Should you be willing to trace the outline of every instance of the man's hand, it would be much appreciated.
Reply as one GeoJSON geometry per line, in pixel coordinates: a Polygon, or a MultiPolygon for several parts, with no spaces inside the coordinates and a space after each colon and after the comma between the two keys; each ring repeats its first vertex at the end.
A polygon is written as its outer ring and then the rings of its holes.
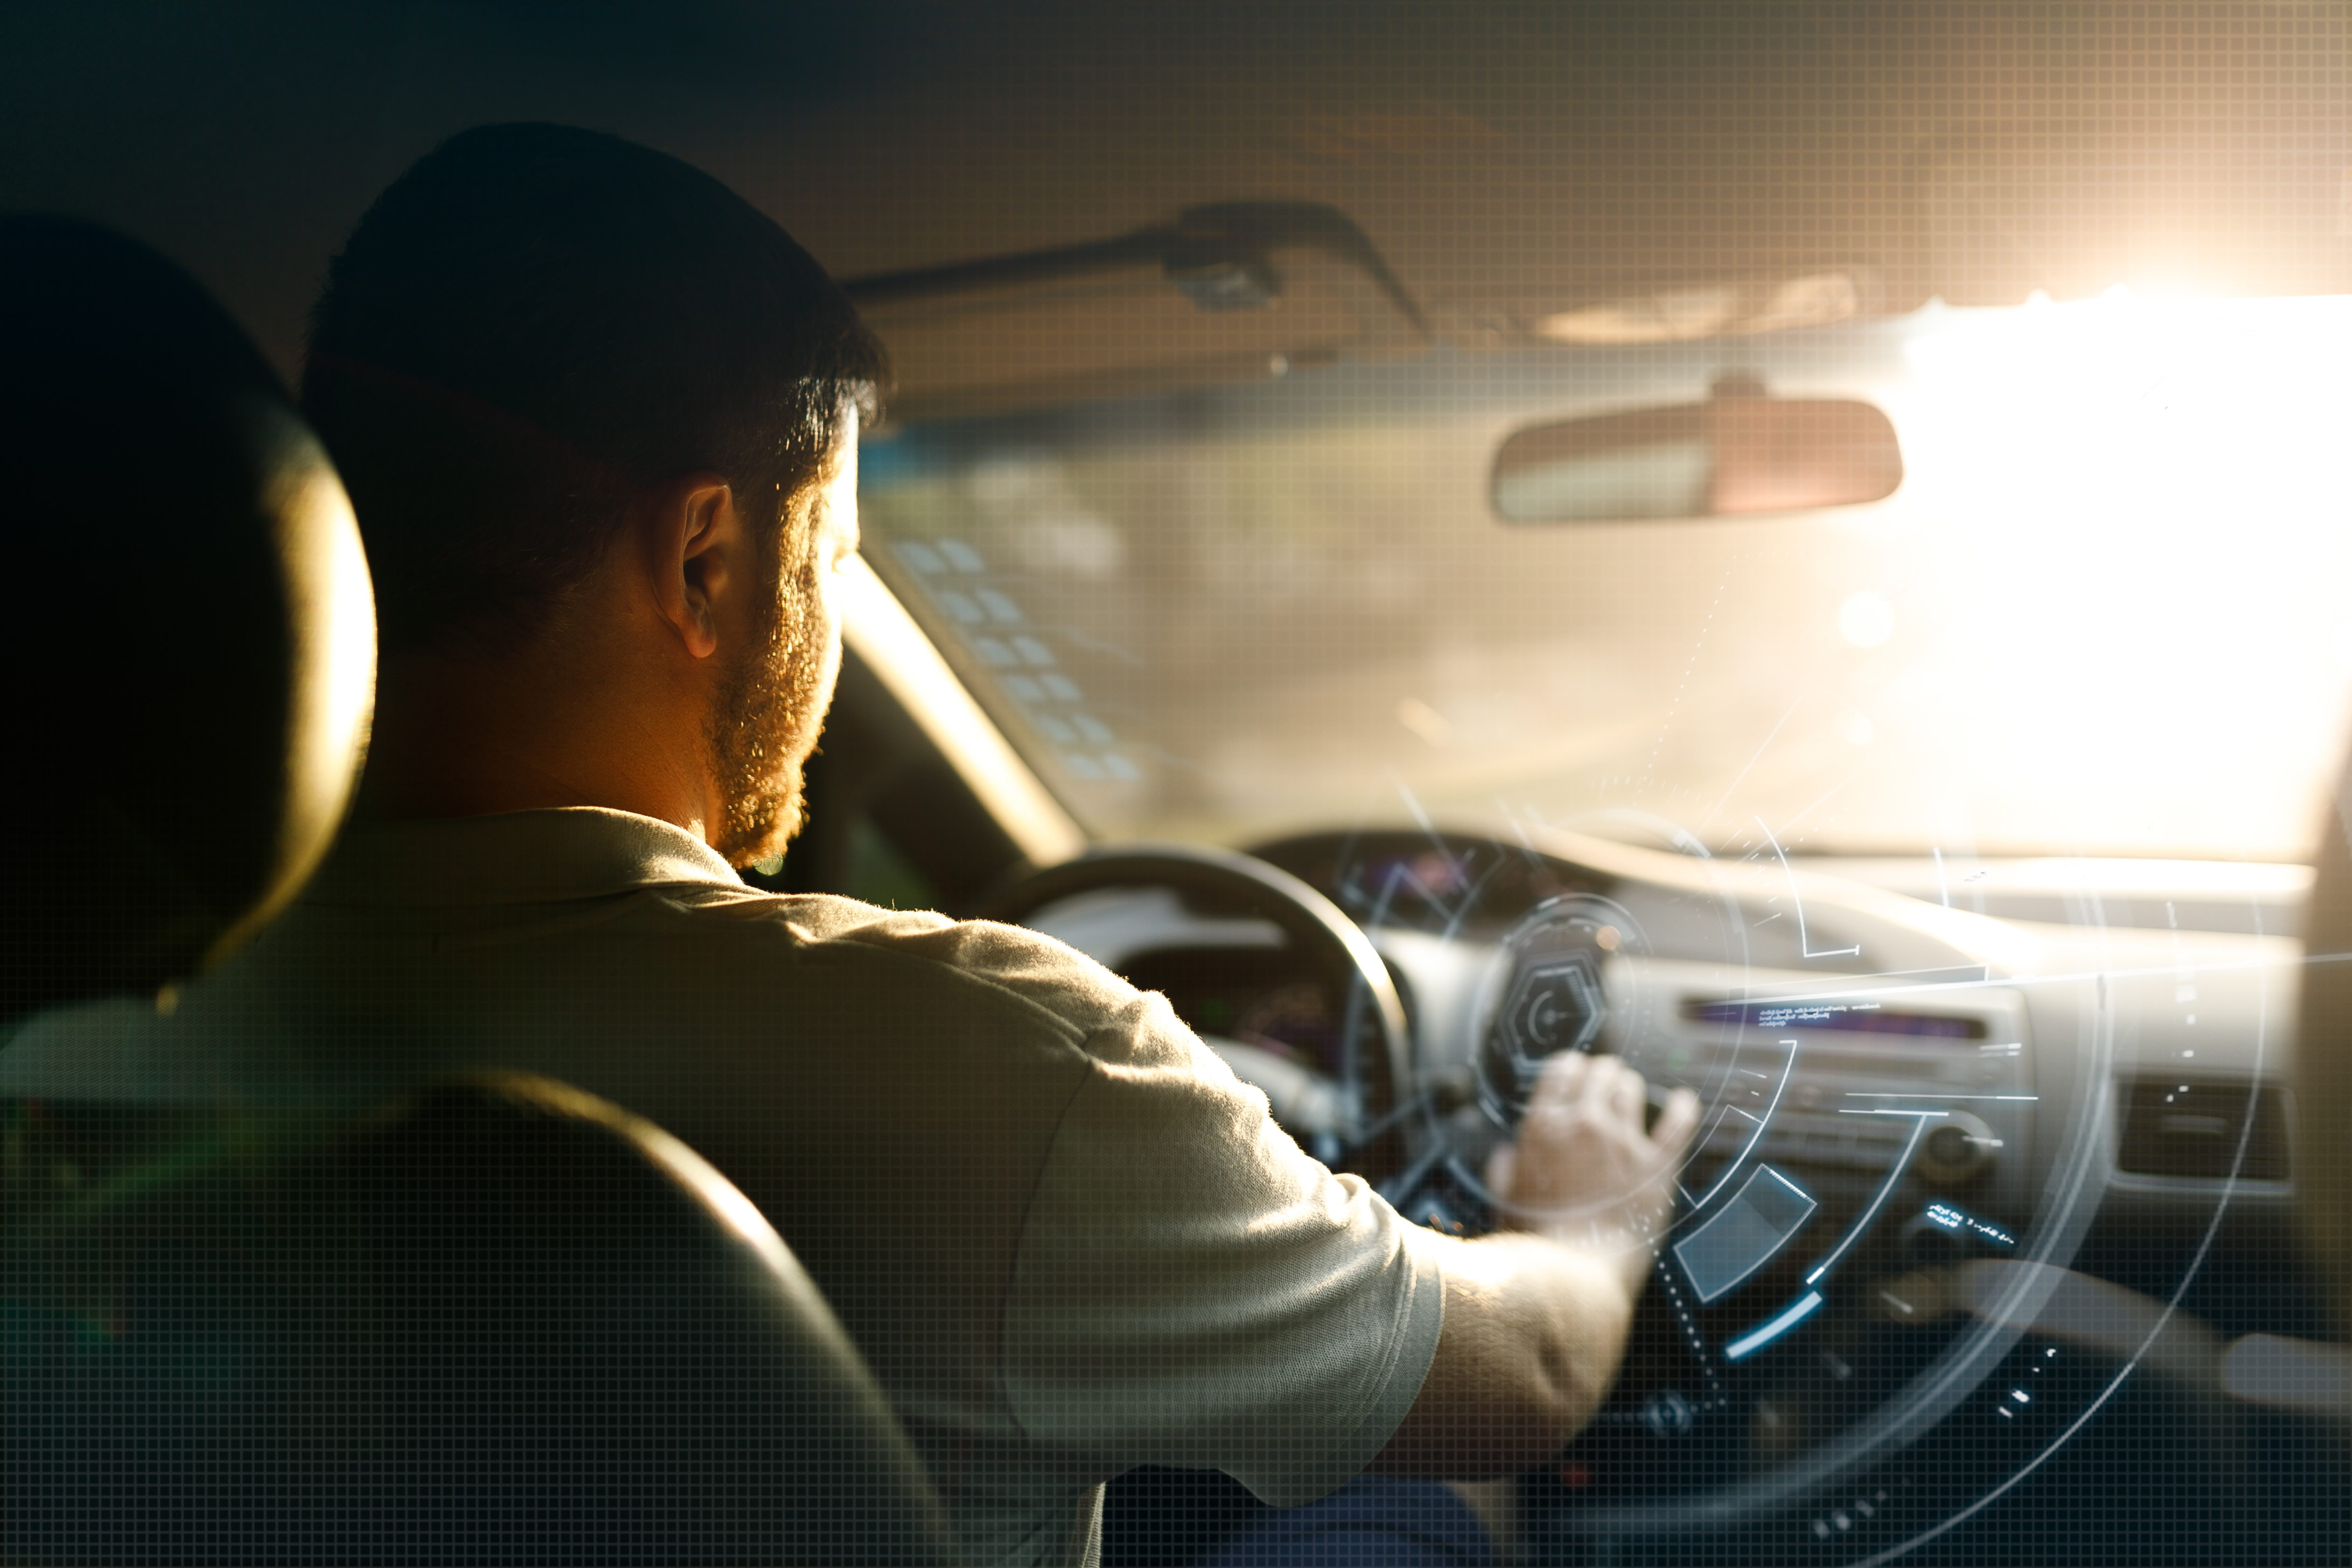
{"type": "Polygon", "coordinates": [[[1638,1297],[1651,1268],[1657,1242],[1673,1217],[1676,1173],[1698,1121],[1698,1100],[1687,1088],[1671,1094],[1653,1133],[1644,1131],[1644,1084],[1640,1075],[1614,1058],[1570,1052],[1552,1056],[1542,1066],[1516,1143],[1497,1149],[1487,1165],[1488,1186],[1506,1203],[1505,1224],[1566,1244],[1601,1252],[1616,1266],[1631,1298],[1638,1297]]]}
{"type": "Polygon", "coordinates": [[[1489,1185],[1504,1203],[1503,1224],[1528,1234],[1496,1234],[1472,1240],[1429,1237],[1443,1256],[1446,1293],[1442,1338],[1421,1394],[1372,1468],[1388,1474],[1467,1478],[1504,1475],[1546,1462],[1594,1415],[1617,1374],[1633,1313],[1674,1207],[1676,1174],[1698,1121],[1698,1100],[1685,1089],[1670,1096],[1654,1135],[1643,1132],[1643,1080],[1616,1058],[1564,1053],[1543,1063],[1517,1144],[1499,1150],[1488,1166],[1489,1185]]]}

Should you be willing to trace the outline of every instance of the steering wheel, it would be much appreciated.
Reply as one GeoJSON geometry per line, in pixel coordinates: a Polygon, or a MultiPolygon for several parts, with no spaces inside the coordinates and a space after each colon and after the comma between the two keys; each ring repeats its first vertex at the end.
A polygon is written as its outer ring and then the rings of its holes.
{"type": "MultiPolygon", "coordinates": [[[[1294,875],[1246,854],[1191,846],[1150,845],[1098,849],[1029,874],[995,890],[974,913],[981,918],[1025,926],[1059,910],[1081,908],[1085,895],[1160,889],[1179,900],[1186,914],[1213,920],[1268,922],[1280,932],[1284,952],[1296,952],[1331,1005],[1337,1024],[1324,1061],[1304,1068],[1246,1041],[1208,1040],[1242,1077],[1268,1091],[1277,1117],[1296,1134],[1316,1132],[1318,1154],[1376,1180],[1397,1163],[1401,1145],[1394,1111],[1407,1074],[1407,1033],[1402,1004],[1387,967],[1360,927],[1325,896],[1294,875]],[[1293,1125],[1310,1099],[1319,1109],[1305,1116],[1310,1126],[1293,1125]]],[[[1039,929],[1072,937],[1083,952],[1096,945],[1048,918],[1039,929]]],[[[1091,952],[1115,970],[1126,955],[1115,950],[1091,952]]]]}

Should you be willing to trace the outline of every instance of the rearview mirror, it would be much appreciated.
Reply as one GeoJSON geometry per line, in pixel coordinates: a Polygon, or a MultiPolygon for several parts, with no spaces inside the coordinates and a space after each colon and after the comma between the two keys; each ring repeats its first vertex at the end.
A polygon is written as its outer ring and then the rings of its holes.
{"type": "Polygon", "coordinates": [[[1510,435],[1497,452],[1491,479],[1492,505],[1500,517],[1515,522],[1589,522],[1749,515],[1864,503],[1885,498],[1900,484],[1904,469],[1895,434],[1886,416],[1872,405],[1853,400],[1780,400],[1766,396],[1760,384],[1743,375],[1719,382],[1709,403],[1649,408],[1530,426],[1510,435]]]}

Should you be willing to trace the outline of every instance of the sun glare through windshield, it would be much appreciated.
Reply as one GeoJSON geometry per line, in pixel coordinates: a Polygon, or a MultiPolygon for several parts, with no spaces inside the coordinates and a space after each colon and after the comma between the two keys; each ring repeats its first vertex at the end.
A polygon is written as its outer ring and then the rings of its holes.
{"type": "Polygon", "coordinates": [[[868,447],[869,552],[1044,775],[1097,833],[1242,841],[1302,825],[1444,818],[1563,825],[1628,808],[1674,823],[1718,848],[1774,839],[1790,851],[2127,854],[2301,859],[2341,734],[2352,626],[2339,592],[2352,558],[2332,379],[2352,344],[2352,300],[2167,301],[2116,290],[2101,300],[1997,310],[1930,307],[1895,322],[1646,349],[1466,354],[1298,374],[1287,382],[908,431],[868,447]],[[1868,398],[1893,416],[1907,468],[1902,489],[1877,505],[1757,520],[1513,527],[1488,513],[1484,468],[1501,437],[1531,420],[1698,397],[1725,369],[1754,373],[1777,395],[1868,398]]]}

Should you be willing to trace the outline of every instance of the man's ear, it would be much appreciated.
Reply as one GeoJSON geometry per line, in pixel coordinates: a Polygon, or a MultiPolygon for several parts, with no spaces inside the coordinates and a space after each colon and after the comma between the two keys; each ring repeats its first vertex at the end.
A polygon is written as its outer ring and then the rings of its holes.
{"type": "Polygon", "coordinates": [[[719,604],[745,583],[749,540],[726,482],[714,473],[688,475],[667,486],[652,499],[644,536],[656,613],[676,631],[686,652],[696,659],[709,658],[719,646],[719,604]]]}

